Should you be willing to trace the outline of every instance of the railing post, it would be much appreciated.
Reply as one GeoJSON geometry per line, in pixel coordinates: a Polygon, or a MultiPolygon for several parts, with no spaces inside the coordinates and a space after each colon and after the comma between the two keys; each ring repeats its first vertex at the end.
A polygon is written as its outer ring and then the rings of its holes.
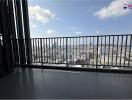
{"type": "Polygon", "coordinates": [[[68,46],[67,42],[68,42],[66,37],[66,67],[68,67],[68,46]]]}
{"type": "Polygon", "coordinates": [[[125,45],[125,49],[124,62],[124,68],[126,63],[126,58],[127,46],[128,39],[128,35],[126,35],[125,45]]]}
{"type": "Polygon", "coordinates": [[[96,46],[97,50],[96,61],[96,69],[98,69],[97,64],[98,66],[98,47],[99,37],[97,37],[97,48],[96,46]]]}
{"type": "Polygon", "coordinates": [[[131,57],[131,53],[132,41],[132,35],[130,35],[130,43],[129,50],[129,54],[128,67],[132,66],[130,65],[131,57]]]}
{"type": "Polygon", "coordinates": [[[43,49],[42,44],[42,39],[40,39],[41,51],[41,63],[43,67],[43,52],[42,47],[43,49]]]}

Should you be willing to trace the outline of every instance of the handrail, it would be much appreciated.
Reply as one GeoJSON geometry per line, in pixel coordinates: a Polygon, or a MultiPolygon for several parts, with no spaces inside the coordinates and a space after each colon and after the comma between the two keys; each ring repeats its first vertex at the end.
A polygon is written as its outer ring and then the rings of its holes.
{"type": "Polygon", "coordinates": [[[62,37],[57,36],[59,37],[46,37],[48,38],[44,37],[45,38],[41,37],[43,38],[39,37],[41,38],[30,38],[33,39],[48,39],[61,38],[74,38],[87,37],[99,37],[112,36],[127,36],[125,35],[130,36],[132,35],[132,34],[114,34],[110,35],[111,34],[107,35],[88,35],[78,36],[74,36],[64,37],[66,36],[62,37]]]}

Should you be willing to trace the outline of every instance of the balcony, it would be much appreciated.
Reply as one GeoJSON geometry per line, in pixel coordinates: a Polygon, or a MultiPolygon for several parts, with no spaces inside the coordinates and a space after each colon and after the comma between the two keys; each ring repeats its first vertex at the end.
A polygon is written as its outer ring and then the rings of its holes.
{"type": "Polygon", "coordinates": [[[33,69],[29,68],[27,69],[16,69],[13,74],[12,72],[10,75],[0,78],[0,98],[3,99],[53,99],[131,99],[132,97],[131,92],[132,94],[132,74],[118,74],[110,73],[90,72],[83,72],[63,71],[47,69],[33,69]]]}
{"type": "MultiPolygon", "coordinates": [[[[131,46],[132,42],[132,35],[126,34],[128,35],[108,35],[92,36],[88,36],[68,37],[63,37],[43,38],[32,38],[30,39],[31,45],[31,55],[32,53],[31,60],[31,65],[37,65],[42,67],[43,66],[48,66],[53,67],[58,66],[56,67],[71,68],[79,69],[77,68],[85,69],[114,70],[124,70],[128,71],[132,70],[132,50],[131,46]]],[[[25,63],[27,63],[25,58],[25,63]]],[[[20,59],[16,61],[20,61],[20,59]]],[[[18,40],[17,40],[18,42],[20,41],[18,40]]]]}
{"type": "Polygon", "coordinates": [[[112,35],[82,36],[70,37],[63,37],[41,38],[30,38],[30,34],[28,12],[28,5],[27,0],[1,0],[0,3],[0,99],[63,99],[124,99],[132,99],[132,51],[132,34],[128,34],[118,35],[120,34],[112,35]]]}

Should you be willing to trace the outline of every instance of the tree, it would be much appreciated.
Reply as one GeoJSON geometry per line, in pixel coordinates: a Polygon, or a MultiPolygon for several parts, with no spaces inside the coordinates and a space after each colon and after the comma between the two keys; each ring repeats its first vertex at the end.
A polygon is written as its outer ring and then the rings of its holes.
{"type": "Polygon", "coordinates": [[[76,64],[80,65],[84,65],[86,61],[83,59],[78,59],[76,62],[76,64]]]}

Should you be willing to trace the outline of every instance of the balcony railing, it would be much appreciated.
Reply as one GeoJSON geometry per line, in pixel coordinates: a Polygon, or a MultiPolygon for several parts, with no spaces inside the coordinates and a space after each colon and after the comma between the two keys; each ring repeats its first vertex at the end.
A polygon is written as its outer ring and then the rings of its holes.
{"type": "Polygon", "coordinates": [[[32,51],[32,63],[43,64],[41,65],[48,64],[56,64],[67,65],[75,67],[94,68],[120,68],[124,67],[127,68],[131,68],[132,66],[132,47],[131,49],[132,41],[132,35],[101,35],[99,36],[88,36],[68,37],[64,37],[44,38],[33,38],[31,39],[32,51]]]}
{"type": "Polygon", "coordinates": [[[31,53],[32,53],[31,62],[32,64],[51,65],[60,66],[67,67],[65,66],[72,67],[87,68],[112,69],[124,69],[122,70],[131,69],[132,67],[132,46],[131,48],[132,42],[132,35],[130,34],[126,34],[128,35],[109,35],[91,36],[87,36],[67,37],[62,37],[42,38],[31,38],[31,48],[32,46],[31,53]]]}

